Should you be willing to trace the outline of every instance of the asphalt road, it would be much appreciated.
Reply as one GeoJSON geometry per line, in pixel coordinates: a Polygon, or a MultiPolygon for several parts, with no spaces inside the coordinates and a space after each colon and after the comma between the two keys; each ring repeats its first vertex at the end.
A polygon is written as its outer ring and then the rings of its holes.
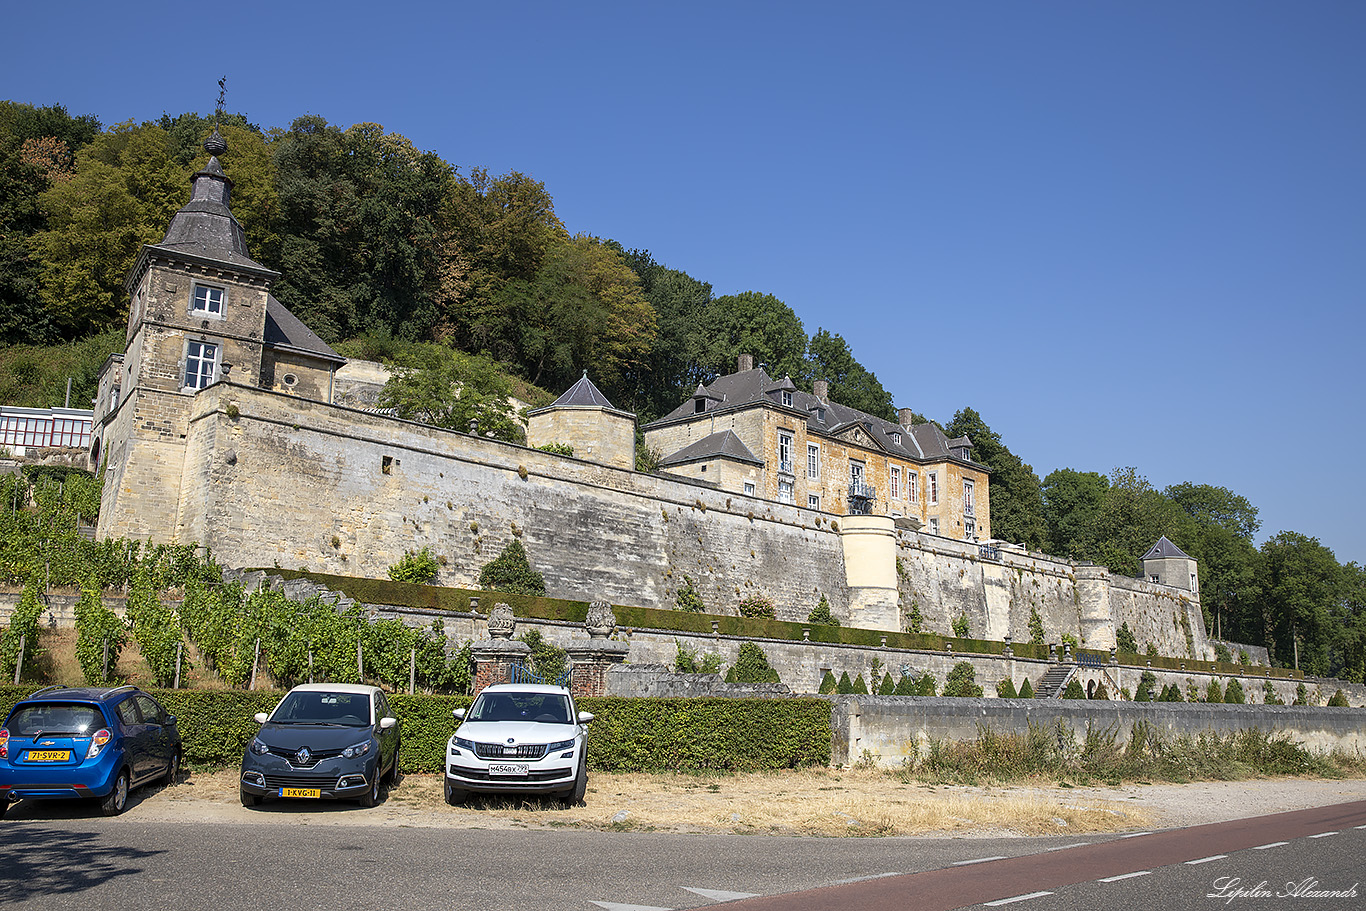
{"type": "Polygon", "coordinates": [[[1018,909],[1144,908],[1163,909],[1232,907],[1366,909],[1366,898],[1276,898],[1288,883],[1314,878],[1322,889],[1355,887],[1359,896],[1366,848],[1366,801],[1357,803],[1126,838],[966,839],[881,838],[841,839],[308,825],[298,817],[250,825],[148,822],[73,813],[0,821],[0,903],[8,909],[249,909],[454,908],[478,911],[685,909],[733,901],[733,911],[785,911],[953,908],[1008,899],[1018,909]],[[1265,879],[1272,898],[1207,899],[1220,877],[1235,878],[1250,891],[1265,879]]]}

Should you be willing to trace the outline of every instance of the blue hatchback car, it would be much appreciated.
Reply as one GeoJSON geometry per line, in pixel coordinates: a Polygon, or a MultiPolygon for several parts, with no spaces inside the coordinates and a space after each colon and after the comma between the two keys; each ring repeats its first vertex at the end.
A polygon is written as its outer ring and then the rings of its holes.
{"type": "Polygon", "coordinates": [[[125,810],[130,790],[150,781],[173,782],[178,774],[181,756],[181,739],[175,720],[156,700],[133,685],[113,688],[47,687],[16,703],[0,731],[0,818],[12,802],[23,799],[94,798],[105,815],[114,816],[125,810]]]}

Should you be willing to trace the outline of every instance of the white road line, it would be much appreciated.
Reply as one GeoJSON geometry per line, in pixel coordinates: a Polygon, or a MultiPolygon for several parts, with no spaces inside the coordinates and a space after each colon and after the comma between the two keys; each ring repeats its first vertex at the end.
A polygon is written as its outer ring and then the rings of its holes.
{"type": "Polygon", "coordinates": [[[1150,875],[1151,871],[1138,871],[1130,873],[1106,878],[1099,879],[1098,882],[1106,883],[1110,883],[1142,876],[1150,875]]]}
{"type": "Polygon", "coordinates": [[[1330,831],[1309,836],[1307,837],[1315,839],[1333,836],[1340,833],[1337,831],[1330,831]]]}
{"type": "Polygon", "coordinates": [[[1119,836],[1121,839],[1125,839],[1139,837],[1147,835],[1152,834],[1151,832],[1139,832],[1137,833],[1131,833],[1119,836]]]}
{"type": "Polygon", "coordinates": [[[1362,825],[1360,826],[1354,827],[1355,829],[1360,830],[1366,830],[1366,825],[1362,825]]]}
{"type": "Polygon", "coordinates": [[[1089,845],[1091,843],[1074,843],[1074,844],[1052,847],[1047,849],[1048,852],[1052,852],[1064,850],[1072,848],[1080,847],[1089,845]]]}
{"type": "Polygon", "coordinates": [[[1277,847],[1284,846],[1290,843],[1286,841],[1279,841],[1277,842],[1271,843],[1253,847],[1252,850],[1265,850],[1277,847]]]}
{"type": "Polygon", "coordinates": [[[689,887],[682,887],[687,891],[691,892],[714,901],[723,902],[739,900],[758,896],[758,893],[737,892],[716,890],[712,890],[689,887]]]}
{"type": "Polygon", "coordinates": [[[1049,891],[1041,891],[1012,897],[995,901],[983,903],[986,906],[993,907],[1000,906],[1042,897],[1055,894],[1049,891]]]}
{"type": "Polygon", "coordinates": [[[594,904],[608,911],[672,911],[672,909],[653,906],[630,905],[590,900],[592,904],[594,904]]]}
{"type": "Polygon", "coordinates": [[[904,875],[899,872],[887,872],[883,873],[846,879],[834,882],[833,885],[841,885],[867,881],[876,879],[904,875]]]}
{"type": "Polygon", "coordinates": [[[1186,865],[1197,865],[1221,859],[1225,859],[1228,855],[1221,854],[1188,861],[1185,862],[1186,865]]]}
{"type": "Polygon", "coordinates": [[[1002,859],[1006,859],[1005,856],[992,856],[990,857],[978,858],[953,862],[952,866],[960,866],[978,864],[1002,859]]]}

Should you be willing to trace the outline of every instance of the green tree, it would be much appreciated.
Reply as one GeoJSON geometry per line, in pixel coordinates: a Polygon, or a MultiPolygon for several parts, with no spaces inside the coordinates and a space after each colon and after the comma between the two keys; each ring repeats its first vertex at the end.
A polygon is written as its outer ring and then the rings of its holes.
{"type": "Polygon", "coordinates": [[[896,423],[898,417],[891,394],[884,389],[874,374],[857,361],[844,338],[820,328],[811,338],[807,350],[808,374],[802,377],[803,385],[809,389],[811,380],[826,380],[829,384],[829,396],[832,401],[896,423]]]}
{"type": "Polygon", "coordinates": [[[1069,469],[1058,469],[1046,476],[1043,482],[1044,516],[1048,529],[1050,553],[1079,560],[1096,559],[1098,518],[1109,487],[1109,481],[1104,475],[1093,472],[1080,472],[1069,469]]]}
{"type": "Polygon", "coordinates": [[[852,693],[862,695],[868,695],[869,693],[866,683],[862,674],[860,673],[855,678],[852,685],[852,693]]]}
{"type": "Polygon", "coordinates": [[[778,673],[773,669],[761,648],[752,642],[746,641],[741,644],[735,664],[727,671],[725,681],[735,683],[780,683],[778,673]]]}
{"type": "Polygon", "coordinates": [[[748,353],[754,356],[756,365],[766,363],[768,375],[774,378],[805,376],[807,371],[806,361],[807,337],[800,320],[790,307],[772,295],[751,291],[716,298],[711,301],[703,317],[706,343],[704,366],[710,374],[728,374],[735,370],[738,355],[748,353]]]}
{"type": "Polygon", "coordinates": [[[884,673],[882,679],[877,688],[877,695],[893,695],[895,691],[895,686],[889,673],[884,673]]]}
{"type": "Polygon", "coordinates": [[[973,408],[962,408],[944,431],[951,438],[966,436],[972,442],[972,460],[990,468],[990,508],[991,530],[994,537],[1024,544],[1030,548],[1041,551],[1048,542],[1048,530],[1045,515],[1042,486],[1035,471],[1007,448],[998,434],[992,430],[973,408]]]}
{"type": "Polygon", "coordinates": [[[854,685],[848,675],[847,671],[843,671],[841,674],[837,684],[837,693],[843,695],[854,694],[854,685]]]}
{"type": "Polygon", "coordinates": [[[1030,680],[1026,676],[1019,689],[1019,698],[1026,699],[1030,699],[1034,698],[1034,689],[1030,680]]]}
{"type": "Polygon", "coordinates": [[[834,694],[838,692],[838,684],[831,671],[827,670],[822,677],[818,690],[818,694],[823,695],[834,694]]]}
{"type": "Polygon", "coordinates": [[[1261,610],[1266,642],[1274,659],[1287,664],[1293,663],[1296,637],[1300,641],[1299,664],[1308,672],[1321,676],[1328,672],[1330,666],[1333,608],[1341,602],[1344,574],[1331,551],[1314,538],[1293,532],[1282,532],[1263,543],[1259,568],[1259,585],[1262,593],[1261,610]]]}
{"type": "Polygon", "coordinates": [[[826,595],[822,594],[817,605],[810,613],[808,617],[808,622],[816,624],[839,626],[839,621],[831,614],[829,603],[826,595]]]}
{"type": "Polygon", "coordinates": [[[1141,675],[1138,686],[1135,693],[1134,701],[1139,702],[1148,702],[1153,701],[1153,691],[1156,684],[1156,677],[1150,670],[1144,670],[1141,675]]]}
{"type": "Polygon", "coordinates": [[[965,661],[960,661],[953,666],[946,678],[943,692],[943,696],[966,697],[979,697],[983,695],[983,688],[975,682],[975,669],[971,662],[965,661]]]}
{"type": "Polygon", "coordinates": [[[1138,649],[1136,638],[1126,621],[1124,621],[1116,634],[1116,642],[1119,650],[1130,653],[1136,653],[1138,649]]]}
{"type": "Polygon", "coordinates": [[[1217,679],[1211,679],[1206,688],[1203,701],[1207,703],[1220,703],[1224,702],[1224,693],[1217,679]]]}
{"type": "Polygon", "coordinates": [[[503,550],[499,556],[482,567],[477,581],[482,589],[518,594],[543,596],[546,592],[544,577],[532,568],[524,547],[519,539],[514,538],[503,550]]]}
{"type": "Polygon", "coordinates": [[[530,669],[535,674],[548,682],[553,682],[563,679],[568,672],[568,655],[565,649],[559,647],[545,639],[539,629],[532,628],[518,638],[530,647],[530,669]]]}
{"type": "Polygon", "coordinates": [[[1236,678],[1232,678],[1225,689],[1223,701],[1227,704],[1244,704],[1246,700],[1244,691],[1240,681],[1236,678]]]}
{"type": "Polygon", "coordinates": [[[1003,698],[1019,698],[1011,678],[1007,677],[997,681],[996,689],[998,697],[1003,698]]]}
{"type": "Polygon", "coordinates": [[[388,568],[389,578],[394,581],[421,584],[431,584],[435,579],[439,568],[438,563],[428,547],[424,547],[417,551],[407,550],[399,561],[388,568]]]}
{"type": "Polygon", "coordinates": [[[1074,700],[1083,700],[1087,699],[1085,691],[1077,679],[1074,679],[1068,682],[1061,695],[1061,699],[1074,700]]]}
{"type": "Polygon", "coordinates": [[[398,367],[385,384],[379,396],[380,407],[395,409],[399,417],[435,426],[465,431],[476,421],[479,435],[512,442],[523,442],[525,434],[509,403],[510,387],[502,372],[495,365],[483,358],[458,352],[436,345],[414,346],[404,357],[405,364],[398,367]]]}

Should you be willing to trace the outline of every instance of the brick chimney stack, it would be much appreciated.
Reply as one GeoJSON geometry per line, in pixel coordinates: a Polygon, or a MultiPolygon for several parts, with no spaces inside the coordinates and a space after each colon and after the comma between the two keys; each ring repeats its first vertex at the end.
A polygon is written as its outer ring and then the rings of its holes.
{"type": "Polygon", "coordinates": [[[898,420],[900,425],[908,429],[913,426],[914,418],[914,413],[912,408],[900,408],[898,411],[898,420]]]}
{"type": "Polygon", "coordinates": [[[738,372],[744,372],[754,369],[754,360],[752,354],[745,353],[738,356],[738,372]]]}
{"type": "Polygon", "coordinates": [[[824,380],[815,380],[813,383],[813,391],[816,398],[823,403],[827,403],[829,391],[828,386],[828,381],[824,380]]]}

